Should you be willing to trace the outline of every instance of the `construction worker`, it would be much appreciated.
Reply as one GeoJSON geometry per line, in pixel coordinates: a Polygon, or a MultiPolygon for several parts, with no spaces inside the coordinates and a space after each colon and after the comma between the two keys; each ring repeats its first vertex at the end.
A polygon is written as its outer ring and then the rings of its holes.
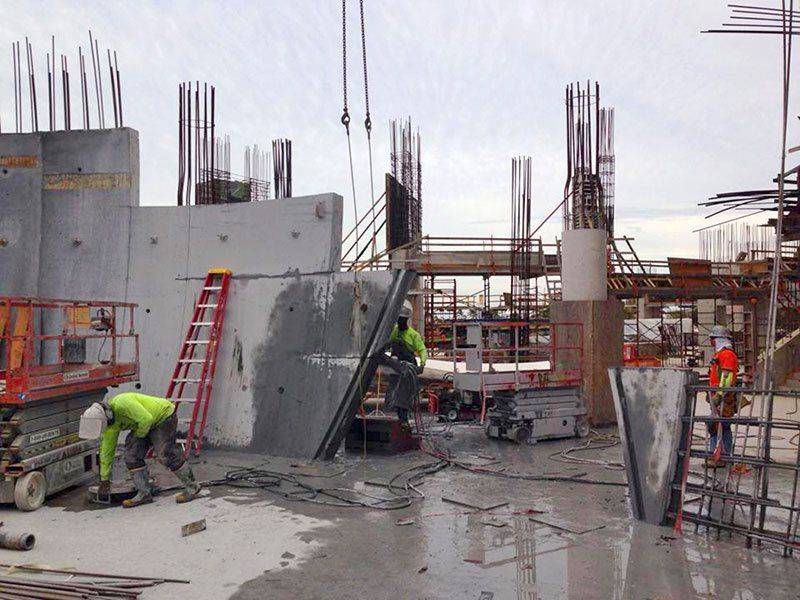
{"type": "MultiPolygon", "coordinates": [[[[714,348],[714,355],[709,366],[709,386],[722,389],[736,386],[738,370],[738,357],[733,347],[733,342],[730,332],[726,327],[717,325],[712,328],[710,335],[710,341],[714,348]]],[[[733,439],[730,423],[716,423],[708,422],[708,428],[710,439],[710,451],[713,455],[706,460],[707,466],[715,468],[721,465],[722,461],[719,457],[723,455],[731,455],[733,447],[733,439]],[[717,448],[720,443],[722,448],[717,448]]],[[[712,409],[712,415],[730,418],[739,410],[736,393],[720,391],[708,393],[707,397],[712,409]]]]}
{"type": "Polygon", "coordinates": [[[174,473],[184,484],[185,490],[174,497],[178,503],[188,502],[198,495],[200,488],[189,465],[184,461],[176,442],[177,412],[175,406],[170,400],[138,393],[126,392],[117,395],[107,401],[92,404],[81,416],[79,434],[82,439],[100,439],[99,461],[100,465],[100,483],[98,489],[98,498],[109,497],[112,468],[120,432],[129,431],[125,444],[125,463],[130,472],[137,492],[134,497],[123,502],[123,506],[128,508],[152,502],[153,498],[145,458],[151,447],[157,459],[174,473]]]}
{"type": "Polygon", "coordinates": [[[413,397],[418,391],[418,380],[417,375],[421,374],[427,359],[427,351],[421,335],[414,329],[408,323],[413,311],[410,301],[406,300],[390,336],[390,352],[392,356],[411,368],[397,374],[388,377],[389,392],[387,396],[387,405],[394,407],[401,422],[406,424],[413,397]],[[419,366],[416,362],[419,357],[419,366]]]}

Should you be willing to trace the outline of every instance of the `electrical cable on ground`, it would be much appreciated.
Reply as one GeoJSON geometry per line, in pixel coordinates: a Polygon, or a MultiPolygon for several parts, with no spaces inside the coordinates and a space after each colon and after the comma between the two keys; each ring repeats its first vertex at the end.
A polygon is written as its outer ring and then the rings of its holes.
{"type": "MultiPolygon", "coordinates": [[[[437,458],[448,466],[453,466],[474,473],[504,478],[531,481],[576,483],[597,485],[627,487],[627,482],[606,481],[578,476],[559,476],[539,475],[520,473],[510,473],[496,469],[490,469],[451,458],[449,450],[444,451],[436,447],[435,443],[423,434],[420,438],[420,450],[425,453],[437,458]]],[[[415,421],[418,431],[424,432],[424,425],[420,411],[419,402],[416,402],[414,407],[415,421]]]]}

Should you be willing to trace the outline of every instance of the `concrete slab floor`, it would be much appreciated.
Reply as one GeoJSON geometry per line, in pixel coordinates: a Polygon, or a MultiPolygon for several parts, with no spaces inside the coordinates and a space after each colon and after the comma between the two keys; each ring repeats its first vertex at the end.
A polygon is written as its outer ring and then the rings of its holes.
{"type": "MultiPolygon", "coordinates": [[[[191,579],[191,585],[166,584],[146,591],[141,598],[239,599],[427,599],[524,600],[560,598],[600,599],[737,598],[799,598],[800,580],[797,558],[787,560],[768,550],[747,550],[740,539],[718,541],[688,527],[681,538],[668,529],[632,521],[624,487],[509,480],[450,468],[427,477],[419,488],[426,496],[406,509],[394,511],[336,508],[279,499],[263,491],[217,486],[189,505],[176,505],[169,496],[137,509],[95,508],[85,502],[83,490],[73,490],[52,499],[40,510],[29,514],[6,508],[0,514],[8,531],[30,531],[38,537],[35,549],[26,553],[0,550],[0,562],[44,564],[75,569],[191,579]],[[445,495],[485,504],[508,501],[509,505],[487,513],[469,514],[470,510],[441,501],[445,495]],[[208,530],[182,539],[180,525],[205,517],[208,530]],[[584,533],[569,533],[529,520],[528,509],[545,511],[534,517],[584,533]],[[403,517],[414,521],[408,525],[396,524],[403,517]]],[[[409,466],[431,460],[420,452],[388,457],[346,455],[330,464],[303,465],[291,460],[209,450],[195,469],[202,479],[218,478],[234,464],[316,475],[305,479],[314,485],[352,487],[380,496],[381,488],[363,487],[364,480],[385,480],[409,466]]],[[[492,455],[511,471],[542,474],[586,472],[589,478],[622,482],[622,474],[596,465],[561,464],[550,457],[576,441],[570,440],[522,447],[487,439],[477,426],[457,425],[452,439],[440,442],[465,456],[492,455]]],[[[619,446],[591,453],[587,457],[620,461],[619,446]]],[[[168,473],[159,472],[160,482],[172,482],[168,473]]]]}

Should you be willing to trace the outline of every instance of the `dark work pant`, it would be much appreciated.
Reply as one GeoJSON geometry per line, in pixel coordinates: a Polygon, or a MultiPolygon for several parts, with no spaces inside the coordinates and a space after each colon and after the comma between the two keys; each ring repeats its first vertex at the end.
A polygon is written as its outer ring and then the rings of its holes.
{"type": "Polygon", "coordinates": [[[176,442],[177,414],[177,409],[171,417],[159,425],[151,429],[145,438],[136,437],[132,431],[127,437],[125,447],[125,459],[126,467],[130,470],[141,468],[145,466],[145,457],[152,446],[156,459],[172,471],[179,469],[184,463],[181,452],[176,442]]]}
{"type": "Polygon", "coordinates": [[[398,418],[398,420],[402,423],[407,423],[408,421],[409,410],[410,409],[397,407],[396,410],[398,418]]]}
{"type": "MultiPolygon", "coordinates": [[[[730,423],[724,423],[722,426],[722,452],[724,455],[728,455],[732,454],[733,444],[733,439],[731,425],[730,423]]],[[[709,422],[707,425],[709,433],[709,451],[713,453],[715,450],[717,445],[718,429],[718,423],[713,423],[709,422]]]]}

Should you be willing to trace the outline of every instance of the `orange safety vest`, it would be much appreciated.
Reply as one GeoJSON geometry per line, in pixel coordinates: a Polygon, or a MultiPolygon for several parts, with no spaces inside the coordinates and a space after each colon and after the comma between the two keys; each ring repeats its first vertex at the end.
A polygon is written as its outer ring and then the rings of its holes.
{"type": "MultiPolygon", "coordinates": [[[[737,382],[738,372],[738,355],[730,348],[725,348],[716,352],[709,367],[709,386],[716,387],[719,385],[723,371],[728,371],[732,373],[730,386],[735,386],[737,382]]],[[[724,393],[723,402],[721,413],[723,417],[732,417],[742,407],[749,403],[749,401],[745,403],[739,402],[735,393],[724,393]]]]}

